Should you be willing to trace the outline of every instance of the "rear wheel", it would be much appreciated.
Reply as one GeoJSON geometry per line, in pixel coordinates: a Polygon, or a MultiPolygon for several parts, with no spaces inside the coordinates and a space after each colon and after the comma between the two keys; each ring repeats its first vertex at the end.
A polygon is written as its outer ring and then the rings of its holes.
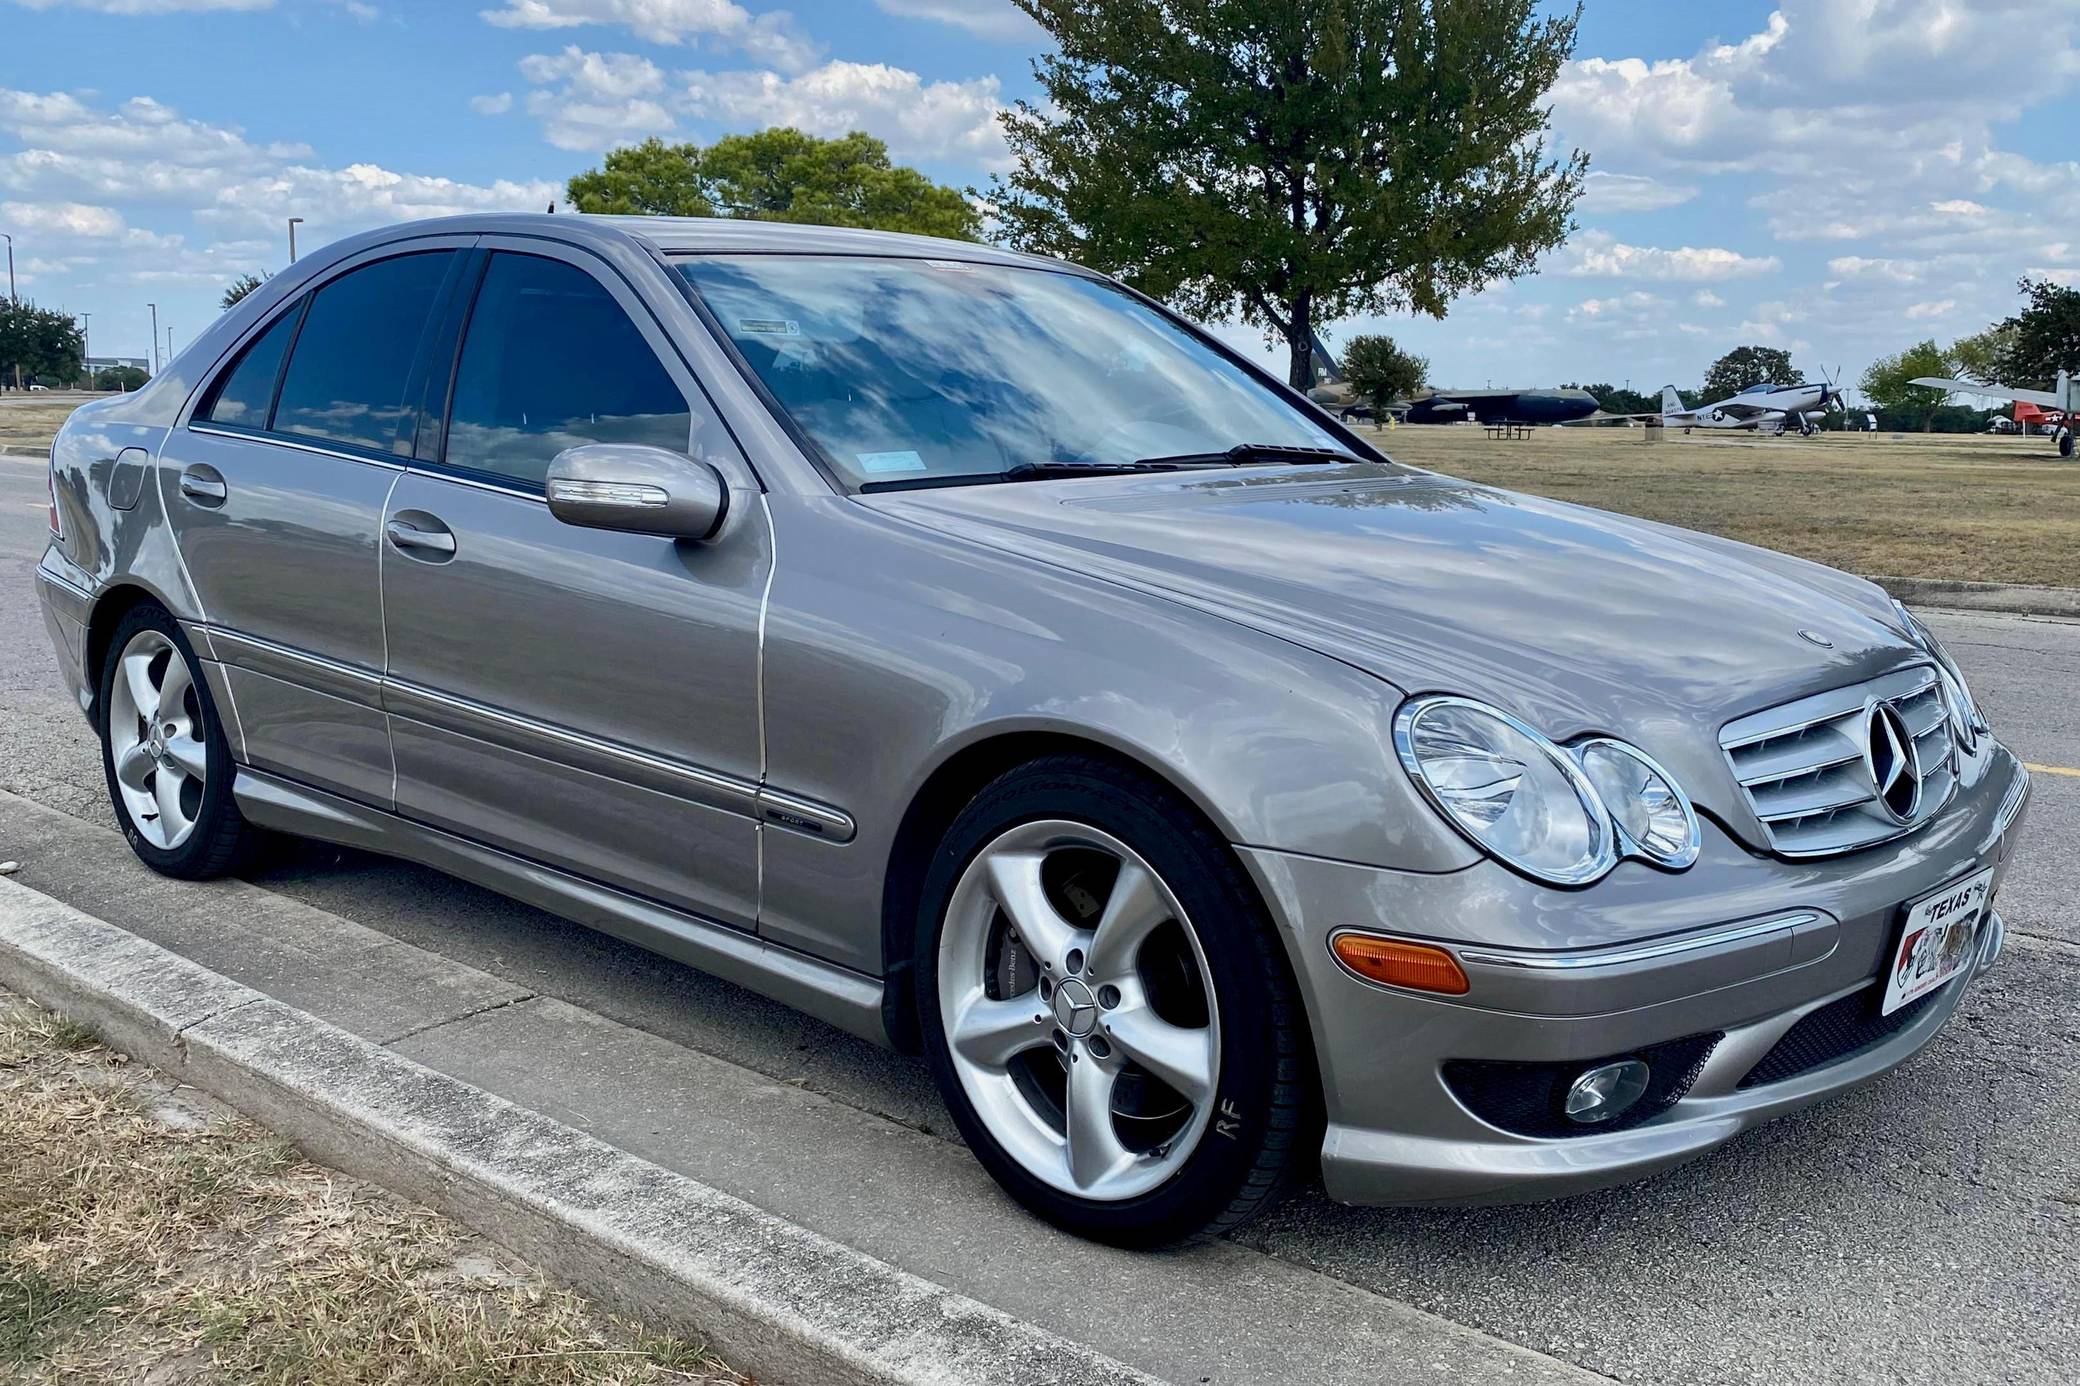
{"type": "Polygon", "coordinates": [[[1064,755],[1024,767],[991,784],[956,821],[929,875],[920,922],[921,1002],[928,1055],[945,1099],[978,1159],[1027,1208],[1077,1234],[1126,1245],[1156,1245],[1236,1224],[1266,1205],[1300,1150],[1308,1075],[1300,1012],[1282,954],[1250,884],[1218,837],[1164,785],[1099,759],[1064,755]]]}
{"type": "Polygon", "coordinates": [[[174,620],[157,605],[143,604],[126,613],[110,641],[99,687],[104,771],[119,824],[138,857],[162,875],[204,880],[229,872],[252,836],[230,795],[233,764],[208,687],[198,674],[199,666],[174,620]]]}

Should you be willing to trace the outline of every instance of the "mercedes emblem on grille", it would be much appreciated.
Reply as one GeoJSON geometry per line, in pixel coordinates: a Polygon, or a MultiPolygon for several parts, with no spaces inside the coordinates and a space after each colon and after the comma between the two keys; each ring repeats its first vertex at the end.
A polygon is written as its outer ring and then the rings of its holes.
{"type": "Polygon", "coordinates": [[[1911,823],[1922,799],[1921,772],[1916,745],[1896,705],[1890,702],[1874,702],[1866,712],[1865,761],[1877,798],[1887,813],[1902,825],[1911,823]]]}

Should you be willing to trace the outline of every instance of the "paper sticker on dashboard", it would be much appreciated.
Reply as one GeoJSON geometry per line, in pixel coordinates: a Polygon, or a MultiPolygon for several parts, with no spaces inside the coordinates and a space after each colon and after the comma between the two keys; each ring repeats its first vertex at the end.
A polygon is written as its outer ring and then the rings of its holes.
{"type": "Polygon", "coordinates": [[[920,454],[914,451],[898,451],[894,452],[864,453],[855,455],[863,470],[870,474],[904,473],[926,471],[927,467],[920,454]]]}

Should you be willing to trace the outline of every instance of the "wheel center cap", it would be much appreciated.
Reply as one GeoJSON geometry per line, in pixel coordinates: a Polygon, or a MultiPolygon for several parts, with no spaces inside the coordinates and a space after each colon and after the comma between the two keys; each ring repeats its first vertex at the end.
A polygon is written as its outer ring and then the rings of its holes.
{"type": "Polygon", "coordinates": [[[1096,1026],[1098,1008],[1095,997],[1089,987],[1080,980],[1068,979],[1056,986],[1052,1002],[1053,1011],[1057,1024],[1071,1036],[1080,1038],[1089,1035],[1096,1026]]]}
{"type": "Polygon", "coordinates": [[[156,759],[164,755],[165,749],[163,735],[155,728],[150,734],[147,745],[148,753],[156,759]]]}

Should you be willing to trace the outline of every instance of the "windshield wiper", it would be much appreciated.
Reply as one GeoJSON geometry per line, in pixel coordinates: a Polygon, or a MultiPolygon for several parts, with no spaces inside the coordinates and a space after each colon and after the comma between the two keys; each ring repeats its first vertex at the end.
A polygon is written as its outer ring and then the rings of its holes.
{"type": "Polygon", "coordinates": [[[1118,462],[1084,462],[1057,460],[1017,463],[991,479],[1010,481],[1021,481],[1067,477],[1118,475],[1175,471],[1190,467],[1225,465],[1220,461],[1188,457],[1180,457],[1118,462]]]}
{"type": "Polygon", "coordinates": [[[1253,463],[1287,461],[1296,465],[1317,462],[1359,463],[1365,460],[1339,449],[1276,444],[1242,443],[1220,453],[1209,452],[1145,459],[1141,465],[1156,466],[1206,466],[1210,465],[1241,466],[1253,463]]]}

